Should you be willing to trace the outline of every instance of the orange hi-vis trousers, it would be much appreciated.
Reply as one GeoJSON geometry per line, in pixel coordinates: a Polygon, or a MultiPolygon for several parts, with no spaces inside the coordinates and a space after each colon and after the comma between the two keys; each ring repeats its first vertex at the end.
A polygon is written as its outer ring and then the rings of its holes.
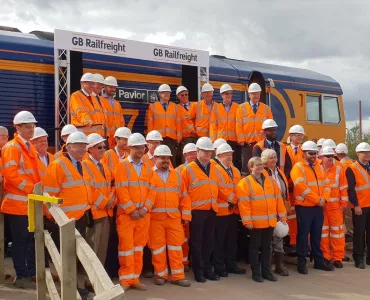
{"type": "Polygon", "coordinates": [[[140,282],[139,277],[142,271],[143,265],[143,250],[148,241],[150,221],[150,215],[146,213],[145,217],[138,220],[133,220],[130,215],[122,214],[117,217],[117,231],[119,240],[118,249],[119,262],[120,266],[119,271],[119,279],[121,285],[130,286],[134,285],[140,282]]]}
{"type": "Polygon", "coordinates": [[[287,217],[287,222],[289,226],[289,233],[290,241],[290,245],[296,245],[297,231],[297,226],[296,213],[294,203],[293,203],[291,207],[291,210],[287,217]]]}
{"type": "Polygon", "coordinates": [[[329,260],[340,261],[344,258],[345,254],[345,231],[343,215],[343,210],[342,212],[339,207],[334,210],[324,210],[324,221],[322,230],[321,245],[321,249],[323,253],[325,259],[329,260]]]}
{"type": "Polygon", "coordinates": [[[185,224],[183,225],[184,231],[184,242],[182,246],[183,256],[183,264],[185,265],[189,265],[189,247],[190,229],[190,224],[185,224]]]}
{"type": "Polygon", "coordinates": [[[185,278],[184,271],[183,258],[182,245],[184,241],[184,230],[180,218],[172,218],[168,217],[163,220],[151,220],[149,245],[152,250],[152,261],[156,277],[167,279],[168,275],[167,257],[166,250],[167,248],[170,263],[172,280],[179,280],[185,278]]]}

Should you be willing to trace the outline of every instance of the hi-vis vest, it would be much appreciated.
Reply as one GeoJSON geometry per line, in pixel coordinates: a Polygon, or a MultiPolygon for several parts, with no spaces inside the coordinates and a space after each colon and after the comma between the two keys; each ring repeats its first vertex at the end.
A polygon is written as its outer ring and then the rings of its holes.
{"type": "Polygon", "coordinates": [[[154,169],[150,183],[150,187],[146,204],[146,206],[150,212],[151,219],[158,220],[164,220],[168,217],[173,218],[181,218],[184,220],[191,220],[191,202],[185,187],[181,179],[181,175],[175,169],[169,169],[169,175],[165,184],[154,169]]]}
{"type": "MultiPolygon", "coordinates": [[[[42,178],[46,175],[47,169],[48,166],[45,166],[45,165],[38,156],[38,165],[39,173],[42,181],[44,179],[42,178]]],[[[54,162],[54,155],[50,154],[51,153],[46,152],[47,157],[48,155],[49,165],[53,160],[54,162]]]]}
{"type": "Polygon", "coordinates": [[[227,141],[232,141],[237,142],[236,129],[236,113],[239,105],[233,102],[228,113],[222,103],[215,103],[211,114],[210,123],[210,137],[212,141],[214,141],[219,138],[223,138],[227,141]]]}
{"type": "Polygon", "coordinates": [[[190,119],[188,113],[189,111],[195,109],[191,107],[198,105],[196,103],[188,101],[189,108],[188,111],[185,109],[181,103],[177,104],[179,115],[181,130],[182,135],[182,139],[189,137],[196,137],[196,134],[195,134],[191,132],[196,132],[193,122],[190,119]]]}
{"type": "Polygon", "coordinates": [[[28,194],[32,193],[36,183],[40,182],[40,177],[38,169],[38,159],[35,148],[30,142],[30,148],[29,151],[19,136],[15,136],[15,138],[7,143],[2,149],[2,154],[1,158],[3,167],[4,189],[4,196],[1,207],[1,211],[8,214],[19,215],[28,215],[28,194]]]}
{"type": "Polygon", "coordinates": [[[195,129],[198,136],[199,137],[209,137],[210,117],[213,107],[216,103],[212,102],[212,107],[210,111],[205,101],[206,100],[201,100],[196,103],[196,105],[191,106],[188,113],[189,118],[194,124],[195,129]]]}
{"type": "Polygon", "coordinates": [[[121,105],[118,101],[114,99],[114,105],[112,106],[110,102],[106,97],[107,96],[99,96],[99,97],[101,101],[101,106],[103,109],[104,117],[106,121],[107,131],[108,136],[112,139],[117,128],[124,127],[125,125],[125,121],[124,116],[123,109],[121,105]]]}
{"type": "Polygon", "coordinates": [[[147,195],[149,190],[149,184],[152,173],[151,167],[143,162],[141,172],[139,177],[131,163],[127,158],[123,162],[119,163],[116,169],[115,185],[116,189],[117,203],[117,215],[124,214],[129,214],[136,209],[140,209],[144,207],[147,199],[147,195]]]}
{"type": "Polygon", "coordinates": [[[114,177],[116,168],[120,162],[127,158],[129,154],[126,151],[125,156],[123,159],[120,159],[117,153],[115,148],[113,149],[111,149],[105,152],[101,162],[107,165],[110,169],[112,173],[113,179],[114,177]]]}
{"type": "Polygon", "coordinates": [[[269,106],[266,105],[260,102],[256,114],[254,114],[253,110],[249,102],[244,103],[239,105],[236,115],[236,132],[239,144],[241,142],[249,143],[258,142],[263,140],[264,136],[262,132],[262,123],[267,119],[274,119],[269,106]]]}
{"type": "Polygon", "coordinates": [[[52,196],[55,196],[63,199],[63,203],[59,207],[64,211],[68,218],[80,219],[90,207],[91,193],[90,183],[88,179],[88,173],[82,164],[82,167],[84,176],[82,177],[74,165],[67,157],[63,155],[51,163],[47,169],[47,173],[43,182],[44,190],[52,196]]]}
{"type": "Polygon", "coordinates": [[[352,170],[354,174],[356,182],[355,190],[356,192],[359,205],[362,208],[366,207],[370,207],[370,176],[364,168],[357,161],[355,162],[349,166],[352,170]]]}
{"type": "MultiPolygon", "coordinates": [[[[276,144],[277,142],[280,148],[280,154],[278,158],[279,169],[283,172],[284,172],[285,162],[286,158],[286,154],[287,150],[285,145],[284,144],[277,141],[275,141],[276,144]]],[[[263,140],[254,145],[253,150],[255,147],[259,147],[260,148],[262,152],[266,149],[265,146],[265,140],[263,140]]]]}

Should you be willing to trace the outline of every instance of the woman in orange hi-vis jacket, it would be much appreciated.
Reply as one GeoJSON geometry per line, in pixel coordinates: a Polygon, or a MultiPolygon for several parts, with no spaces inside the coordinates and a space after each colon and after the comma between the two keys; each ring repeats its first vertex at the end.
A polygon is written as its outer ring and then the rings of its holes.
{"type": "Polygon", "coordinates": [[[162,145],[157,147],[154,153],[156,160],[156,165],[153,169],[153,175],[150,182],[150,188],[146,204],[151,216],[151,220],[149,246],[152,250],[152,261],[154,266],[155,276],[155,284],[162,285],[167,281],[169,272],[167,264],[166,250],[167,248],[171,272],[171,283],[177,285],[185,287],[190,286],[190,282],[186,280],[184,272],[182,246],[184,239],[184,231],[182,226],[182,222],[187,223],[191,220],[191,202],[184,185],[181,179],[181,175],[175,170],[169,168],[170,157],[172,156],[169,146],[162,145]]]}
{"type": "Polygon", "coordinates": [[[326,260],[329,261],[333,260],[333,265],[337,268],[342,268],[343,266],[342,261],[345,255],[345,240],[343,212],[348,205],[348,198],[347,189],[348,185],[344,166],[339,162],[335,160],[335,154],[332,148],[328,147],[324,147],[323,150],[322,165],[327,177],[331,183],[331,190],[330,197],[327,204],[324,207],[324,221],[322,230],[321,245],[321,249],[326,260]]]}
{"type": "Polygon", "coordinates": [[[116,169],[115,182],[117,201],[117,229],[119,241],[119,262],[120,266],[119,273],[119,278],[121,286],[126,290],[131,288],[143,291],[147,289],[145,285],[141,283],[139,278],[143,267],[143,250],[148,241],[149,235],[150,216],[147,214],[148,210],[145,206],[149,189],[149,183],[152,175],[152,171],[149,165],[143,163],[142,158],[144,154],[146,143],[144,136],[138,133],[133,133],[128,140],[128,145],[130,149],[130,153],[129,157],[119,164],[116,169]]]}
{"type": "Polygon", "coordinates": [[[278,217],[285,223],[287,214],[281,194],[277,183],[270,178],[270,176],[266,177],[263,173],[263,164],[261,159],[257,157],[252,157],[248,163],[251,174],[240,181],[236,189],[236,194],[239,200],[239,208],[242,221],[244,226],[250,229],[250,245],[249,254],[252,272],[252,277],[254,281],[261,282],[265,279],[271,281],[278,281],[271,271],[271,246],[274,228],[277,222],[278,217]],[[261,248],[261,258],[259,254],[261,248]]]}

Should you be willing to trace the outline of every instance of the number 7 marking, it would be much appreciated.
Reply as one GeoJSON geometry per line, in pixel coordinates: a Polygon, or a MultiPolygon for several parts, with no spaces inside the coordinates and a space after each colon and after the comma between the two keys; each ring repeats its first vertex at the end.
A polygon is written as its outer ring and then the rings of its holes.
{"type": "Polygon", "coordinates": [[[139,110],[137,109],[123,109],[123,112],[124,116],[131,116],[127,125],[126,125],[132,132],[135,121],[139,114],[139,110]]]}

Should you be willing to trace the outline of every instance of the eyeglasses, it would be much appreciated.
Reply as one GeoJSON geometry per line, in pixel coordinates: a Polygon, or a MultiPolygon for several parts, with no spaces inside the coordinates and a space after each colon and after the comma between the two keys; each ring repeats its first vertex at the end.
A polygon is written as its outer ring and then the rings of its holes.
{"type": "Polygon", "coordinates": [[[104,145],[102,146],[95,147],[100,150],[102,149],[104,149],[108,148],[104,145]]]}
{"type": "Polygon", "coordinates": [[[329,158],[334,158],[334,155],[324,155],[324,157],[329,158]]]}
{"type": "Polygon", "coordinates": [[[308,155],[312,156],[316,156],[317,154],[317,152],[307,152],[308,155]]]}
{"type": "Polygon", "coordinates": [[[180,97],[187,97],[189,95],[187,94],[181,94],[180,97]]]}

